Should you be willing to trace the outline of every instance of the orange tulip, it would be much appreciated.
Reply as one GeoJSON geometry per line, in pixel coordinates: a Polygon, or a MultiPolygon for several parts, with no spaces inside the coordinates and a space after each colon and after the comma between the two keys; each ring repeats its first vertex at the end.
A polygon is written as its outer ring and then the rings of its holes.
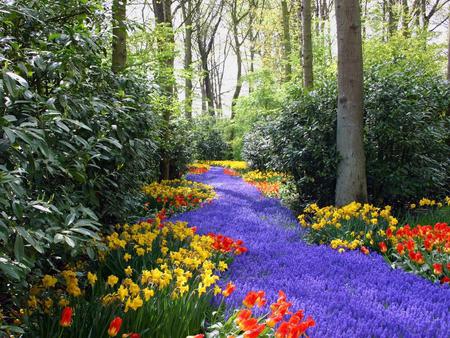
{"type": "Polygon", "coordinates": [[[229,282],[226,287],[225,290],[223,290],[222,294],[226,297],[230,296],[235,290],[236,289],[235,285],[231,282],[229,282]]]}
{"type": "Polygon", "coordinates": [[[256,292],[254,291],[250,291],[246,296],[243,301],[243,303],[246,307],[251,308],[255,306],[256,304],[259,308],[260,307],[264,306],[266,302],[265,295],[264,291],[260,291],[256,292]]]}

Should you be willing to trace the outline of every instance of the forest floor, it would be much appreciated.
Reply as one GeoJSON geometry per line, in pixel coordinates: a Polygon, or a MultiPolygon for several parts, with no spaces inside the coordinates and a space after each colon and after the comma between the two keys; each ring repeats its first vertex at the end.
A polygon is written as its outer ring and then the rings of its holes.
{"type": "Polygon", "coordinates": [[[309,245],[302,240],[302,232],[293,213],[281,205],[278,200],[263,197],[258,190],[238,177],[225,175],[222,168],[212,167],[210,171],[201,175],[191,175],[189,179],[212,185],[216,190],[218,198],[202,208],[175,216],[171,220],[187,221],[192,226],[197,226],[200,233],[213,232],[243,240],[249,251],[236,259],[230,267],[229,279],[236,284],[236,292],[226,300],[229,308],[237,305],[249,290],[264,290],[270,301],[275,300],[278,290],[283,290],[293,305],[293,309],[305,309],[305,315],[312,315],[317,324],[310,332],[312,337],[446,337],[450,331],[450,314],[446,300],[450,299],[450,289],[430,282],[418,276],[399,270],[393,270],[376,252],[366,256],[359,251],[340,253],[325,246],[309,245]]]}

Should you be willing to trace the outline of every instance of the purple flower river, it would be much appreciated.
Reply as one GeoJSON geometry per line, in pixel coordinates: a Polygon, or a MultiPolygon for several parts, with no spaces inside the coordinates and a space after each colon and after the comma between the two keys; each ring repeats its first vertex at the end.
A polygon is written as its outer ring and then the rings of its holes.
{"type": "Polygon", "coordinates": [[[357,251],[340,253],[325,246],[309,245],[303,241],[295,216],[277,200],[263,197],[256,189],[239,178],[225,175],[222,168],[213,167],[208,173],[201,175],[191,175],[189,179],[213,185],[218,195],[217,199],[202,208],[173,217],[172,220],[183,220],[198,228],[200,233],[220,233],[236,239],[242,239],[249,251],[236,259],[230,267],[229,279],[236,284],[236,290],[226,301],[230,308],[239,306],[246,293],[251,290],[265,290],[269,301],[275,301],[279,289],[285,291],[289,300],[293,303],[292,310],[302,309],[316,321],[316,326],[309,330],[312,337],[428,337],[444,338],[450,337],[450,288],[432,283],[420,277],[398,270],[393,270],[376,252],[367,256],[357,251]]]}

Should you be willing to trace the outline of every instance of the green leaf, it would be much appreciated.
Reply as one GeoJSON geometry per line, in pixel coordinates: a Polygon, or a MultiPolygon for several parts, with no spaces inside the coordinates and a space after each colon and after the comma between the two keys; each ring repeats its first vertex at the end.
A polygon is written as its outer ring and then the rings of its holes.
{"type": "Polygon", "coordinates": [[[24,258],[25,254],[24,251],[24,247],[23,238],[19,235],[17,235],[15,240],[14,249],[15,258],[20,262],[24,258]]]}
{"type": "Polygon", "coordinates": [[[14,266],[5,262],[3,262],[4,258],[0,258],[0,270],[2,270],[4,274],[16,280],[20,280],[21,278],[19,274],[16,270],[14,266]]]}
{"type": "Polygon", "coordinates": [[[29,86],[28,83],[25,79],[18,75],[12,72],[6,72],[7,75],[16,81],[23,87],[28,89],[29,86]]]}
{"type": "Polygon", "coordinates": [[[51,210],[48,208],[44,206],[38,204],[35,204],[31,206],[34,207],[36,209],[37,209],[46,213],[51,213],[51,210]]]}
{"type": "Polygon", "coordinates": [[[67,244],[71,247],[74,248],[75,246],[75,241],[71,238],[68,236],[64,236],[64,239],[67,244]]]}

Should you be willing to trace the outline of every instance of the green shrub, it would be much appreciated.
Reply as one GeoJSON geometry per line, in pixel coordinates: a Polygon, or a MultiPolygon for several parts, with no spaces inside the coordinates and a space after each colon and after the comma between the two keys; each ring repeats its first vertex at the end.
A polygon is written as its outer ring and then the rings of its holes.
{"type": "MultiPolygon", "coordinates": [[[[436,61],[428,55],[420,58],[411,50],[400,53],[392,48],[392,59],[381,62],[370,60],[365,72],[365,133],[364,138],[367,161],[367,173],[370,198],[378,204],[402,203],[423,196],[434,196],[448,193],[450,178],[450,161],[449,156],[450,122],[446,112],[450,103],[450,89],[437,70],[436,61]]],[[[335,149],[337,94],[335,76],[316,79],[315,90],[308,93],[299,88],[291,89],[290,103],[277,118],[263,125],[256,125],[252,131],[246,135],[242,155],[256,168],[291,172],[294,177],[301,202],[316,201],[323,205],[333,204],[334,196],[336,168],[338,157],[335,149]]]]}
{"type": "Polygon", "coordinates": [[[222,130],[219,128],[218,123],[215,119],[207,117],[200,117],[193,121],[194,125],[192,139],[194,151],[194,158],[197,160],[224,160],[229,158],[230,149],[228,144],[226,142],[222,130]]]}
{"type": "Polygon", "coordinates": [[[123,218],[136,201],[141,183],[150,181],[158,177],[159,118],[153,113],[148,101],[152,88],[145,79],[113,75],[103,53],[110,44],[109,37],[103,33],[104,14],[95,2],[66,1],[62,2],[30,2],[21,0],[1,5],[0,23],[0,58],[2,65],[0,81],[0,194],[0,293],[15,294],[11,290],[11,280],[19,287],[26,286],[27,274],[33,269],[34,274],[57,267],[72,256],[87,254],[92,257],[94,252],[93,247],[102,223],[111,223],[123,218]]]}

